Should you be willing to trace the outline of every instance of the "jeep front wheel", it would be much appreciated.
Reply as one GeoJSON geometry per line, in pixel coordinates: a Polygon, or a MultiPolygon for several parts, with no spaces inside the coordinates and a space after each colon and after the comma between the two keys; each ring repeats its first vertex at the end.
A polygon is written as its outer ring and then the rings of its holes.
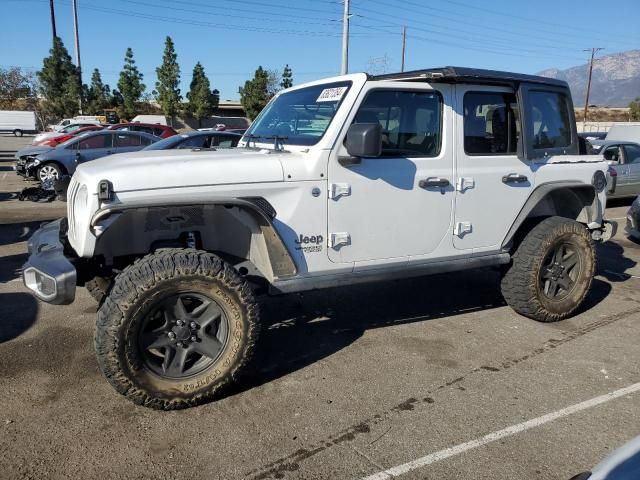
{"type": "Polygon", "coordinates": [[[117,276],[113,285],[99,309],[95,341],[98,360],[101,370],[115,389],[136,403],[155,408],[169,410],[194,406],[218,397],[238,376],[251,357],[258,332],[258,306],[250,287],[232,268],[215,255],[191,249],[167,249],[145,257],[130,266],[117,276]]]}
{"type": "Polygon", "coordinates": [[[539,223],[523,239],[513,254],[512,262],[506,271],[501,282],[502,292],[507,304],[520,314],[544,322],[553,322],[569,317],[580,307],[589,291],[595,268],[595,250],[588,230],[581,223],[561,217],[549,217],[539,223]]]}

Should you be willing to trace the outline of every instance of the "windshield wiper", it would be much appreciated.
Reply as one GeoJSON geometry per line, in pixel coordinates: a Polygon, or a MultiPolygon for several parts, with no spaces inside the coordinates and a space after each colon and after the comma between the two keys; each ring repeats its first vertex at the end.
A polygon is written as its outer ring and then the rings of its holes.
{"type": "Polygon", "coordinates": [[[272,136],[264,137],[266,140],[274,140],[274,150],[277,151],[283,151],[284,149],[284,145],[283,140],[288,140],[288,136],[283,136],[276,135],[272,136]]]}
{"type": "Polygon", "coordinates": [[[245,136],[247,139],[247,141],[245,145],[245,148],[251,148],[250,145],[251,140],[253,139],[254,141],[254,147],[255,145],[255,139],[261,138],[263,137],[259,135],[249,134],[245,134],[245,136]]]}

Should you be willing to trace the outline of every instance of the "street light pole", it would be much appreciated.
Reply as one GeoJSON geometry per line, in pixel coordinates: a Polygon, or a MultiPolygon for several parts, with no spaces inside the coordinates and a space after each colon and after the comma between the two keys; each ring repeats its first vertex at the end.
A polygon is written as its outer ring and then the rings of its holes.
{"type": "Polygon", "coordinates": [[[348,73],[348,55],[349,33],[349,19],[350,15],[349,10],[349,0],[344,0],[343,25],[342,52],[342,57],[341,74],[344,75],[348,73]]]}
{"type": "Polygon", "coordinates": [[[72,0],[73,18],[75,37],[75,47],[76,65],[78,70],[79,84],[79,111],[82,115],[82,75],[80,55],[79,37],[78,30],[77,2],[77,0],[72,0]]]}

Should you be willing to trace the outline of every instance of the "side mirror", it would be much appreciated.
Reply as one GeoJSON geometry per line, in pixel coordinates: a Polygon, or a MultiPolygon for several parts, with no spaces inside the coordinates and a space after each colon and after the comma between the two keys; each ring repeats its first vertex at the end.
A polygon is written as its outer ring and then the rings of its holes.
{"type": "Polygon", "coordinates": [[[378,123],[358,123],[350,125],[346,137],[345,146],[349,155],[353,157],[362,157],[367,158],[380,157],[382,150],[382,126],[378,123]]]}
{"type": "Polygon", "coordinates": [[[81,157],[80,152],[76,152],[75,155],[75,161],[76,163],[80,161],[81,157]]]}

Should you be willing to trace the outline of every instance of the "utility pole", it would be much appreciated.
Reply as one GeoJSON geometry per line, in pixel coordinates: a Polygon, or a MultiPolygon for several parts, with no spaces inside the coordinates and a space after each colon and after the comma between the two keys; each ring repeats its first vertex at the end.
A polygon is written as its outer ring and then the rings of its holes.
{"type": "Polygon", "coordinates": [[[50,0],[50,12],[52,28],[52,34],[54,39],[57,35],[56,28],[55,15],[54,4],[54,0],[50,0]]]}
{"type": "MultiPolygon", "coordinates": [[[[585,123],[586,125],[588,109],[590,93],[592,74],[594,60],[595,54],[599,51],[604,49],[602,48],[591,48],[591,57],[589,70],[588,77],[588,81],[586,93],[583,121],[583,127],[585,123]]],[[[589,51],[588,49],[583,51],[589,51]]]]}
{"type": "Polygon", "coordinates": [[[402,45],[401,66],[401,72],[404,72],[405,62],[405,58],[406,38],[406,26],[403,26],[402,39],[402,45]]]}
{"type": "Polygon", "coordinates": [[[343,24],[342,55],[341,75],[344,75],[348,73],[348,55],[349,33],[349,20],[350,16],[349,5],[349,0],[344,0],[343,24]]]}
{"type": "Polygon", "coordinates": [[[77,0],[72,0],[73,18],[75,37],[75,47],[76,65],[78,70],[79,84],[79,111],[82,115],[82,75],[80,55],[79,37],[78,30],[77,2],[77,0]]]}

